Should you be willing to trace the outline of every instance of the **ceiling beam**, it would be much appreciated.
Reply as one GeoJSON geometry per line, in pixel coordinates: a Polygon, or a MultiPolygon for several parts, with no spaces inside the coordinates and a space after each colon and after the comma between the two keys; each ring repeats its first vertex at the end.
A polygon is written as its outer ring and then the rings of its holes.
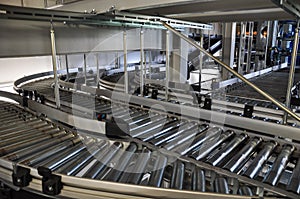
{"type": "Polygon", "coordinates": [[[119,11],[123,11],[133,9],[141,9],[158,8],[162,6],[169,6],[171,5],[176,6],[174,5],[188,4],[194,2],[201,2],[216,1],[214,0],[161,0],[150,0],[152,1],[146,0],[108,0],[110,1],[104,0],[85,0],[80,2],[76,2],[70,5],[66,5],[58,9],[63,10],[74,11],[79,12],[88,11],[96,10],[97,13],[104,13],[111,9],[113,7],[119,11]]]}
{"type": "Polygon", "coordinates": [[[218,22],[229,22],[250,21],[257,21],[278,20],[282,20],[293,19],[292,15],[286,12],[283,12],[282,9],[278,8],[271,8],[269,9],[259,9],[243,11],[228,11],[220,12],[216,11],[214,12],[192,13],[188,13],[172,15],[167,15],[167,17],[174,18],[191,21],[207,23],[218,22]]]}

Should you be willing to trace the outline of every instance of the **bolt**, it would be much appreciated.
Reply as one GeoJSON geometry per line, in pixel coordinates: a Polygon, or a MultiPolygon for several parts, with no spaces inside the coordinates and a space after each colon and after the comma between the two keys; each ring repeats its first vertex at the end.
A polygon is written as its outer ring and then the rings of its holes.
{"type": "Polygon", "coordinates": [[[53,187],[52,186],[48,186],[48,191],[53,191],[53,187]]]}
{"type": "Polygon", "coordinates": [[[17,180],[18,183],[21,183],[22,181],[19,177],[17,180]]]}

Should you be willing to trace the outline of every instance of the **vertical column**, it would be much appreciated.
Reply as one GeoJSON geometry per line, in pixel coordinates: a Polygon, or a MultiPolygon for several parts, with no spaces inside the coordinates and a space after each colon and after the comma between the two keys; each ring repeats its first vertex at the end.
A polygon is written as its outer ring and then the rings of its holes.
{"type": "Polygon", "coordinates": [[[125,29],[123,32],[123,42],[124,58],[124,86],[125,90],[124,90],[127,95],[129,93],[128,88],[129,84],[127,67],[127,34],[125,29]]]}
{"type": "MultiPolygon", "coordinates": [[[[223,47],[222,52],[223,62],[225,63],[231,67],[233,67],[234,63],[235,42],[236,38],[236,23],[227,23],[223,24],[223,42],[222,40],[223,47]]],[[[223,80],[227,80],[229,76],[229,72],[224,68],[222,68],[222,78],[223,80]]]]}
{"type": "Polygon", "coordinates": [[[249,29],[248,44],[247,59],[246,73],[250,73],[251,59],[252,50],[253,36],[253,32],[254,24],[253,22],[249,22],[249,27],[248,31],[249,29]]]}
{"type": "Polygon", "coordinates": [[[55,88],[54,89],[55,99],[56,105],[58,109],[61,107],[60,103],[59,86],[58,82],[57,67],[56,53],[55,36],[54,29],[52,23],[51,24],[50,34],[51,38],[51,42],[52,58],[53,69],[54,77],[55,88]]]}
{"type": "Polygon", "coordinates": [[[144,32],[142,28],[141,27],[140,34],[140,92],[141,96],[143,96],[144,88],[144,32]]]}
{"type": "Polygon", "coordinates": [[[96,85],[98,89],[99,87],[100,76],[99,71],[99,54],[97,53],[95,54],[96,62],[96,76],[97,74],[96,79],[96,85]]]}
{"type": "Polygon", "coordinates": [[[65,57],[66,65],[67,79],[68,81],[70,76],[69,74],[69,70],[68,61],[68,57],[66,53],[65,57]]]}
{"type": "Polygon", "coordinates": [[[87,70],[86,59],[86,55],[84,52],[84,78],[85,78],[84,83],[86,86],[87,82],[87,70]]]}
{"type": "Polygon", "coordinates": [[[168,29],[166,32],[166,62],[165,77],[166,75],[165,82],[165,99],[167,102],[169,98],[168,94],[169,90],[169,80],[170,76],[169,71],[170,73],[169,69],[170,65],[170,33],[168,29]]]}
{"type": "Polygon", "coordinates": [[[151,64],[152,60],[152,54],[150,50],[149,53],[149,67],[148,65],[149,69],[148,68],[149,72],[149,79],[151,79],[152,68],[151,64]]]}
{"type": "Polygon", "coordinates": [[[241,22],[240,40],[239,52],[238,65],[238,73],[242,75],[243,75],[243,67],[245,55],[245,45],[246,31],[246,27],[247,23],[245,22],[241,22]]]}
{"type": "Polygon", "coordinates": [[[263,68],[264,68],[268,67],[266,65],[267,61],[267,57],[269,42],[270,28],[270,21],[268,21],[267,24],[267,33],[266,37],[265,50],[264,64],[263,68]]]}
{"type": "MultiPolygon", "coordinates": [[[[201,91],[201,76],[203,65],[203,54],[200,50],[199,61],[199,78],[198,76],[199,84],[199,94],[201,91]]],[[[203,49],[203,33],[201,30],[200,35],[200,45],[203,49]]],[[[209,40],[208,48],[210,48],[210,42],[209,40]]]]}
{"type": "Polygon", "coordinates": [[[277,46],[277,41],[278,27],[278,22],[276,19],[273,23],[273,27],[272,38],[272,43],[271,47],[276,46],[277,46]]]}
{"type": "MultiPolygon", "coordinates": [[[[298,20],[297,25],[297,26],[295,29],[295,33],[293,49],[292,54],[290,70],[288,84],[287,92],[286,97],[286,107],[289,108],[290,108],[291,95],[291,91],[294,81],[295,66],[296,62],[298,49],[299,39],[299,26],[300,20],[298,20]]],[[[284,111],[283,124],[287,124],[287,120],[288,114],[285,112],[284,111]]]]}

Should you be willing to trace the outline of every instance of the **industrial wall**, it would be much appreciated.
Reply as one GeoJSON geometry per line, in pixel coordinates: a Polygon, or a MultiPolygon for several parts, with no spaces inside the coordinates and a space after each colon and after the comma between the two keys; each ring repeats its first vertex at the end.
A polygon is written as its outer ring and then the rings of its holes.
{"type": "MultiPolygon", "coordinates": [[[[13,81],[20,76],[37,72],[42,72],[49,69],[51,70],[51,61],[50,57],[51,53],[50,26],[49,22],[20,21],[16,20],[0,20],[0,82],[9,82],[13,81]],[[8,58],[23,57],[18,59],[10,59],[8,58]]],[[[109,51],[114,52],[118,51],[123,52],[123,37],[124,27],[100,27],[81,25],[65,25],[61,23],[55,23],[53,24],[55,32],[57,55],[68,54],[102,52],[109,51]]],[[[162,44],[164,35],[162,30],[152,29],[144,29],[144,49],[161,49],[163,48],[162,44]]],[[[136,50],[140,49],[140,28],[134,29],[127,29],[127,47],[128,51],[136,50]]]]}

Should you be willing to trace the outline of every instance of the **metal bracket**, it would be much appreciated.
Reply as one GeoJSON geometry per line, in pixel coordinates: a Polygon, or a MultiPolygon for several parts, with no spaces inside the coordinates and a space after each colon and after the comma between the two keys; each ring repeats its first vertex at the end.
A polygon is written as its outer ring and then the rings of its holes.
{"type": "Polygon", "coordinates": [[[50,169],[43,167],[38,167],[38,174],[42,176],[42,191],[44,194],[51,195],[56,195],[60,194],[61,190],[63,187],[61,180],[61,176],[54,175],[50,169]]]}
{"type": "Polygon", "coordinates": [[[250,105],[248,105],[246,104],[244,108],[243,116],[248,118],[252,118],[253,117],[254,107],[250,105]]]}
{"type": "Polygon", "coordinates": [[[211,110],[212,103],[212,99],[210,98],[205,98],[204,105],[205,106],[201,107],[207,110],[211,110]]]}
{"type": "Polygon", "coordinates": [[[152,92],[151,98],[153,99],[157,99],[158,94],[158,90],[157,89],[153,89],[152,92]]]}
{"type": "Polygon", "coordinates": [[[149,92],[149,87],[145,85],[144,84],[143,94],[144,96],[148,96],[150,91],[149,92]]]}
{"type": "Polygon", "coordinates": [[[30,169],[25,168],[23,167],[17,166],[13,174],[12,175],[13,184],[16,186],[21,187],[27,187],[31,181],[32,179],[31,175],[30,174],[30,169]]]}

